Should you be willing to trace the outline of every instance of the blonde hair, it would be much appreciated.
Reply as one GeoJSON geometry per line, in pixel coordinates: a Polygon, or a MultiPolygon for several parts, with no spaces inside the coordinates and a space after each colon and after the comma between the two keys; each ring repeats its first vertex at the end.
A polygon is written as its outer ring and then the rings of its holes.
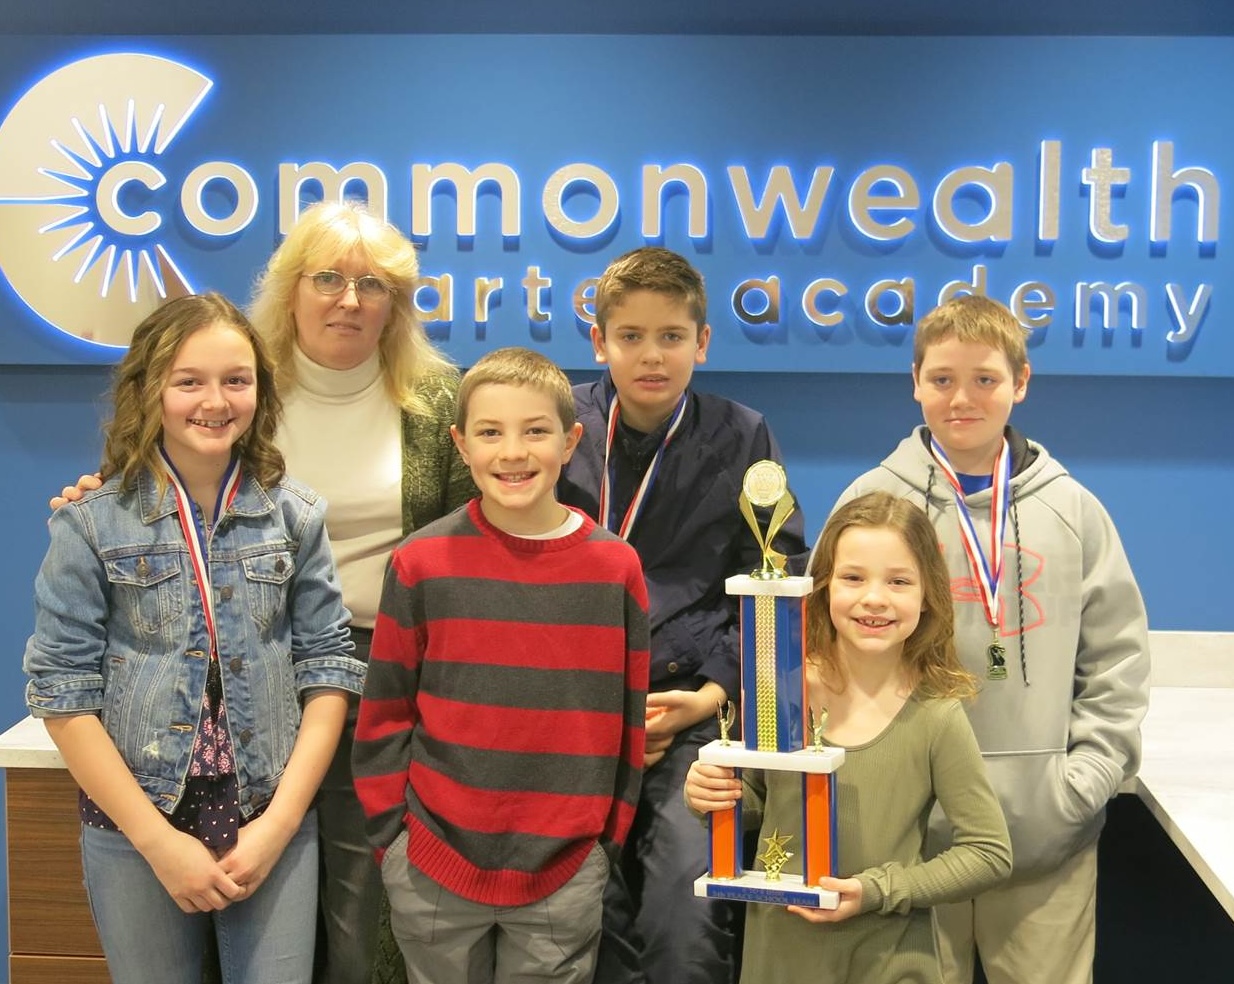
{"type": "Polygon", "coordinates": [[[611,262],[598,280],[595,293],[596,324],[603,335],[610,312],[629,294],[641,290],[653,291],[683,302],[689,309],[698,331],[706,324],[707,312],[706,292],[702,275],[681,255],[665,248],[648,246],[630,251],[611,262]]]}
{"type": "Polygon", "coordinates": [[[921,575],[924,607],[918,624],[903,646],[902,661],[908,685],[928,696],[968,698],[977,694],[976,679],[959,663],[954,642],[954,616],[949,575],[939,547],[937,536],[926,514],[912,502],[879,490],[857,498],[840,507],[828,520],[816,548],[809,572],[815,584],[806,606],[807,650],[827,686],[839,693],[847,684],[846,674],[838,658],[835,628],[830,615],[830,587],[839,539],[850,528],[888,529],[898,534],[909,549],[921,575]]]}
{"type": "Polygon", "coordinates": [[[964,343],[977,343],[997,349],[1005,355],[1015,381],[1020,381],[1028,361],[1026,341],[1030,333],[1004,304],[982,295],[959,295],[941,304],[925,315],[918,323],[914,337],[914,366],[919,371],[929,347],[952,338],[964,343]]]}
{"type": "Polygon", "coordinates": [[[256,407],[253,421],[235,447],[245,471],[264,487],[275,485],[284,475],[284,460],[273,441],[282,407],[275,387],[274,372],[262,341],[245,315],[221,294],[209,293],[181,297],[167,302],[153,312],[135,329],[128,351],[115,370],[112,390],[113,416],[104,429],[104,446],[100,471],[105,479],[119,473],[123,489],[133,489],[141,472],[151,471],[161,494],[168,484],[159,452],[162,437],[163,393],[178,352],[189,336],[203,328],[221,324],[240,333],[253,347],[256,371],[256,407]]]}
{"type": "Polygon", "coordinates": [[[455,425],[459,432],[465,431],[470,398],[479,387],[490,384],[501,384],[531,387],[550,397],[555,405],[565,431],[573,427],[576,419],[575,407],[570,381],[563,371],[546,356],[523,347],[506,347],[486,354],[464,375],[458,391],[455,420],[455,425]]]}
{"type": "Polygon", "coordinates": [[[252,320],[269,344],[280,386],[286,393],[297,384],[293,355],[298,334],[293,311],[295,293],[302,275],[333,267],[350,254],[358,252],[373,273],[393,288],[390,316],[379,341],[379,355],[386,389],[393,404],[416,414],[429,414],[432,409],[423,395],[427,384],[456,376],[456,370],[429,340],[412,307],[412,297],[420,275],[415,247],[398,229],[371,214],[361,202],[320,202],[305,209],[260,276],[251,308],[252,320]]]}

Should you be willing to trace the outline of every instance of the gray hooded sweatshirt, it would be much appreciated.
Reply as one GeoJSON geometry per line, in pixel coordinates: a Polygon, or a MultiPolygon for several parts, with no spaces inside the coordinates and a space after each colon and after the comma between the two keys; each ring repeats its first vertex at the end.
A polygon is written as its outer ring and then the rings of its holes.
{"type": "MultiPolygon", "coordinates": [[[[1096,840],[1104,823],[1106,804],[1139,765],[1140,723],[1147,709],[1149,678],[1147,620],[1143,601],[1113,523],[1101,504],[1040,446],[1007,428],[1012,453],[1011,512],[1006,531],[1000,598],[999,640],[1006,650],[1006,680],[987,680],[987,650],[993,636],[964,550],[953,490],[930,452],[926,427],[918,427],[876,468],[860,477],[841,495],[837,505],[871,490],[887,490],[924,507],[937,531],[951,572],[959,659],[981,680],[981,694],[968,705],[969,717],[1010,829],[1014,861],[1012,882],[1049,872],[1096,840]]],[[[989,544],[991,490],[987,489],[965,497],[981,544],[989,544]]],[[[941,850],[950,840],[946,821],[937,810],[930,831],[930,852],[941,850]]]]}

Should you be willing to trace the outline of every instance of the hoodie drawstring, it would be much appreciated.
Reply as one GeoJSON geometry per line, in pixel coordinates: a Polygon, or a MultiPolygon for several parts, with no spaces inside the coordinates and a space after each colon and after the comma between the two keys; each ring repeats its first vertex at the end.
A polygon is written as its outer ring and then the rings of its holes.
{"type": "Polygon", "coordinates": [[[1022,551],[1020,545],[1020,533],[1018,513],[1017,499],[1013,488],[1010,506],[1015,544],[1015,548],[1017,580],[1018,634],[1018,645],[1023,681],[1026,687],[1030,685],[1027,670],[1027,660],[1024,612],[1024,602],[1022,564],[1022,551]]]}

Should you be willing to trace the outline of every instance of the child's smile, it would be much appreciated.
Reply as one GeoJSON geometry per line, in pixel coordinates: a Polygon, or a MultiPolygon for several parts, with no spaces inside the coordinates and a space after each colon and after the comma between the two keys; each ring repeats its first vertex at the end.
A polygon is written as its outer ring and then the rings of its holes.
{"type": "Polygon", "coordinates": [[[909,548],[900,533],[885,527],[853,527],[846,530],[837,541],[835,564],[829,587],[831,619],[836,631],[839,652],[843,658],[852,660],[883,654],[899,658],[904,643],[917,627],[922,612],[923,594],[920,572],[909,548]]]}

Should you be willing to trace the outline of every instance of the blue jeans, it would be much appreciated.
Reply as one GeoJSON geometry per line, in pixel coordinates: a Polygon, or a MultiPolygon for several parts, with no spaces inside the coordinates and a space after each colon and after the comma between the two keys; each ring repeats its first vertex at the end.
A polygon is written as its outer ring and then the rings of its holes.
{"type": "Polygon", "coordinates": [[[316,918],[317,852],[317,819],[311,810],[266,880],[252,897],[212,913],[183,913],[142,858],[123,833],[83,826],[81,839],[86,891],[112,979],[117,984],[201,984],[203,951],[210,921],[214,922],[223,984],[306,984],[311,979],[316,918]]]}
{"type": "Polygon", "coordinates": [[[694,897],[693,881],[707,870],[709,845],[705,826],[685,807],[682,792],[687,771],[703,745],[719,736],[714,718],[679,733],[663,758],[644,774],[639,806],[621,858],[621,870],[614,872],[605,891],[603,933],[594,984],[726,984],[734,978],[734,912],[727,903],[694,897]]]}

